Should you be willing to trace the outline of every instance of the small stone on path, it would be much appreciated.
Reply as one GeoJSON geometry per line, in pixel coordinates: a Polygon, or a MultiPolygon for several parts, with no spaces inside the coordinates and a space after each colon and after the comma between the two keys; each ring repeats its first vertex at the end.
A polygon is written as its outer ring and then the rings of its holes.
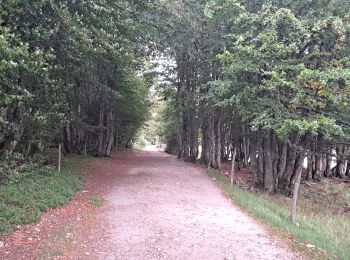
{"type": "Polygon", "coordinates": [[[307,244],[306,247],[309,248],[315,248],[315,245],[309,244],[307,244]]]}

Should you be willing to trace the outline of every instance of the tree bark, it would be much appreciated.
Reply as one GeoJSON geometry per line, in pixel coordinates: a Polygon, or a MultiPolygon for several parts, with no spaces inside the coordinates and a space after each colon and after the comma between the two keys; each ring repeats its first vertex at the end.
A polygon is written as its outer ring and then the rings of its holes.
{"type": "Polygon", "coordinates": [[[274,190],[274,184],[273,169],[272,154],[271,135],[270,130],[264,137],[264,145],[263,143],[264,149],[264,189],[269,193],[273,192],[274,190]]]}
{"type": "Polygon", "coordinates": [[[277,168],[277,183],[276,187],[279,187],[283,180],[283,177],[286,169],[287,159],[287,152],[288,146],[286,142],[284,143],[283,143],[279,160],[277,168]]]}
{"type": "Polygon", "coordinates": [[[234,183],[235,167],[235,163],[236,153],[237,149],[235,145],[232,152],[231,172],[231,176],[230,179],[231,185],[232,187],[234,183]]]}
{"type": "Polygon", "coordinates": [[[99,115],[99,119],[98,140],[98,147],[97,154],[99,157],[103,155],[103,148],[104,130],[104,115],[105,111],[103,102],[101,99],[99,115]]]}
{"type": "Polygon", "coordinates": [[[255,187],[259,187],[261,186],[261,182],[259,176],[259,170],[257,156],[257,150],[255,140],[252,139],[250,142],[250,154],[251,168],[253,176],[254,182],[255,187]]]}
{"type": "Polygon", "coordinates": [[[291,203],[291,212],[290,216],[291,220],[294,224],[296,223],[297,203],[298,194],[301,181],[302,170],[303,168],[303,163],[305,156],[305,152],[301,152],[298,157],[295,164],[295,173],[294,171],[295,176],[296,176],[294,185],[293,186],[293,195],[291,203]]]}
{"type": "Polygon", "coordinates": [[[217,168],[220,169],[221,167],[221,152],[222,148],[221,139],[221,127],[222,117],[220,117],[217,124],[217,140],[216,151],[217,149],[216,160],[217,168]]]}

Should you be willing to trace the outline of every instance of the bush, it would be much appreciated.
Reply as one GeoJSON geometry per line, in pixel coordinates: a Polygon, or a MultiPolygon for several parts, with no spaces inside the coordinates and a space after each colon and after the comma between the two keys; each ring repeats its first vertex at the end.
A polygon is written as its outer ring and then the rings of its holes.
{"type": "Polygon", "coordinates": [[[25,179],[31,175],[37,175],[39,174],[44,175],[54,170],[53,165],[45,165],[48,159],[41,155],[36,155],[30,158],[25,159],[22,154],[16,153],[10,157],[5,159],[0,160],[0,178],[1,184],[9,184],[18,182],[22,179],[25,179]]]}

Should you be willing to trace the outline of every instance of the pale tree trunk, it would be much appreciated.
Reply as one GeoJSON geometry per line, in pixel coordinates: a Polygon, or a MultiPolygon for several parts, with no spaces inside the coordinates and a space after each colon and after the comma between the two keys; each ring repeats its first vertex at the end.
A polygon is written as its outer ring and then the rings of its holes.
{"type": "Polygon", "coordinates": [[[348,160],[341,160],[338,167],[339,167],[338,172],[339,170],[338,174],[339,172],[339,178],[344,179],[346,176],[347,168],[348,164],[348,160]]]}
{"type": "Polygon", "coordinates": [[[297,206],[297,201],[299,189],[301,181],[302,170],[303,168],[303,163],[305,156],[305,152],[301,152],[295,163],[295,169],[294,173],[296,177],[295,176],[295,181],[293,187],[293,195],[291,203],[291,212],[290,217],[292,222],[295,223],[296,223],[297,206]]]}
{"type": "MultiPolygon", "coordinates": [[[[337,169],[338,173],[338,177],[342,179],[346,178],[347,169],[348,165],[348,160],[343,158],[339,161],[338,162],[337,169]]],[[[346,149],[344,144],[341,150],[341,148],[337,149],[337,155],[343,157],[345,155],[346,149]]]]}
{"type": "MultiPolygon", "coordinates": [[[[302,150],[299,154],[295,162],[294,172],[292,173],[296,176],[295,177],[292,189],[293,189],[293,195],[291,203],[291,210],[290,217],[291,221],[295,224],[296,223],[297,207],[297,201],[299,189],[301,181],[301,179],[303,168],[303,164],[306,154],[306,150],[302,150]]],[[[306,147],[309,147],[312,136],[308,133],[305,138],[305,141],[306,147]]]]}

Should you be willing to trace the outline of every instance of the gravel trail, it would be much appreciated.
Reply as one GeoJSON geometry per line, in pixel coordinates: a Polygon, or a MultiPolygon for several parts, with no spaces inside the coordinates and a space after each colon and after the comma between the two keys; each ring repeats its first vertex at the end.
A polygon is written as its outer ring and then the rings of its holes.
{"type": "Polygon", "coordinates": [[[88,259],[300,259],[300,256],[292,252],[285,243],[272,237],[264,228],[234,205],[225,197],[213,181],[206,175],[201,167],[178,160],[173,156],[154,151],[144,151],[134,153],[118,155],[117,159],[100,162],[99,172],[111,176],[110,189],[104,196],[105,206],[97,216],[95,222],[77,238],[77,247],[66,256],[71,259],[76,259],[84,257],[88,259]]]}

